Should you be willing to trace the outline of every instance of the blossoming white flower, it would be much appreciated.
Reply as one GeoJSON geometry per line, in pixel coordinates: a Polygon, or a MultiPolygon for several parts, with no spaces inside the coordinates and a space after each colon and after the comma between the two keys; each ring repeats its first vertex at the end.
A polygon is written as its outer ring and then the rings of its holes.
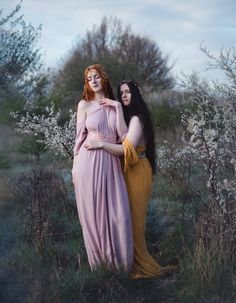
{"type": "MultiPolygon", "coordinates": [[[[31,134],[35,136],[43,135],[43,139],[36,140],[39,142],[43,142],[48,149],[54,151],[55,154],[60,154],[64,156],[68,156],[72,157],[73,153],[72,152],[74,144],[74,140],[76,131],[76,113],[71,110],[69,112],[69,119],[62,125],[60,121],[62,114],[60,110],[56,111],[53,106],[51,107],[46,107],[47,115],[41,115],[30,114],[28,111],[25,116],[20,117],[20,119],[17,123],[17,131],[24,133],[31,134]]],[[[20,116],[15,113],[14,114],[15,118],[20,116]]]]}
{"type": "Polygon", "coordinates": [[[228,211],[227,203],[236,202],[236,108],[236,90],[226,85],[215,84],[210,87],[193,82],[188,87],[191,92],[191,100],[194,110],[187,110],[183,112],[181,119],[187,134],[183,136],[182,152],[178,150],[171,149],[171,145],[164,142],[163,146],[158,150],[159,166],[162,171],[167,172],[175,171],[177,174],[181,170],[178,164],[183,166],[192,161],[202,166],[205,171],[206,179],[206,187],[208,188],[210,196],[221,206],[223,212],[228,211]],[[230,172],[226,173],[230,168],[230,172]]]}

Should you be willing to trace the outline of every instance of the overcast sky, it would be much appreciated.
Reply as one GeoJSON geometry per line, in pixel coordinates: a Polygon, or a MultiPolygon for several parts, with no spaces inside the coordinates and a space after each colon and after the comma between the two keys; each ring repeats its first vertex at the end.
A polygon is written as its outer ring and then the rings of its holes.
{"type": "MultiPolygon", "coordinates": [[[[208,73],[204,72],[206,58],[199,50],[199,47],[202,42],[214,53],[218,53],[222,47],[236,46],[236,0],[157,0],[87,0],[23,0],[21,12],[24,14],[24,19],[36,26],[43,24],[42,32],[39,44],[44,54],[44,60],[47,67],[56,67],[61,58],[65,56],[75,43],[79,37],[83,37],[87,29],[91,29],[94,24],[98,25],[104,16],[110,16],[117,17],[122,20],[125,25],[130,24],[135,33],[141,35],[147,35],[152,39],[157,42],[164,54],[168,54],[170,58],[170,63],[174,63],[173,71],[178,74],[182,71],[189,74],[192,70],[198,71],[203,77],[207,77],[213,79],[220,76],[215,72],[208,73]]],[[[5,15],[13,9],[19,1],[15,0],[0,0],[0,5],[5,15]]]]}

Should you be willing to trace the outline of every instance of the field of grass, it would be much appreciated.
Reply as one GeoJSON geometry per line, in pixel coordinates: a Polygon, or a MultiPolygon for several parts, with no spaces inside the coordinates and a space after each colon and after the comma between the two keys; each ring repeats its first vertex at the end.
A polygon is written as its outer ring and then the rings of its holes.
{"type": "Polygon", "coordinates": [[[22,142],[23,138],[14,133],[8,126],[0,125],[0,131],[4,134],[0,143],[0,150],[7,158],[9,165],[0,169],[0,296],[0,302],[9,303],[34,302],[38,303],[47,302],[115,303],[127,302],[132,303],[147,303],[151,302],[166,303],[178,302],[183,303],[233,303],[234,287],[235,278],[231,269],[224,266],[217,260],[213,262],[209,254],[201,254],[202,260],[196,256],[194,246],[195,239],[193,218],[198,209],[199,197],[188,193],[185,188],[175,187],[159,175],[154,185],[148,214],[146,236],[149,250],[154,257],[163,265],[169,262],[179,263],[178,269],[172,273],[159,277],[149,279],[131,280],[125,273],[109,271],[105,268],[98,268],[95,272],[90,271],[88,264],[75,205],[73,190],[70,177],[71,163],[54,157],[47,153],[43,153],[38,160],[34,155],[19,152],[19,146],[22,142]],[[214,274],[210,279],[206,289],[204,285],[205,278],[204,262],[208,262],[208,269],[211,263],[217,265],[216,271],[208,271],[214,274]],[[199,266],[203,266],[201,271],[199,266]]]}

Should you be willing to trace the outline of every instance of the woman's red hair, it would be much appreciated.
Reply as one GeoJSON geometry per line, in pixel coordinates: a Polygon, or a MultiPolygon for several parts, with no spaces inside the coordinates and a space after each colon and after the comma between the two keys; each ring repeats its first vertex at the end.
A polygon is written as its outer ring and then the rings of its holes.
{"type": "Polygon", "coordinates": [[[112,99],[114,99],[114,95],[112,89],[108,76],[104,68],[101,64],[94,64],[89,66],[85,69],[84,76],[85,83],[84,85],[84,89],[82,95],[82,99],[86,100],[87,101],[94,100],[94,93],[90,87],[88,81],[87,77],[90,70],[91,71],[92,69],[96,70],[102,79],[102,86],[104,93],[105,97],[112,99]]]}

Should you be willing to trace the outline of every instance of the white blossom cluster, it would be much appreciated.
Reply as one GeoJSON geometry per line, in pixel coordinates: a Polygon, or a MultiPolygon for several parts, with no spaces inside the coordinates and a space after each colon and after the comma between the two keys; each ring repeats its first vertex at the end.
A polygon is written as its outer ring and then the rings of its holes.
{"type": "Polygon", "coordinates": [[[205,172],[206,186],[208,188],[211,199],[215,201],[222,210],[229,213],[232,209],[232,203],[236,203],[236,92],[235,88],[225,84],[213,83],[211,86],[206,83],[201,83],[193,77],[189,79],[185,86],[190,97],[189,103],[182,115],[182,121],[185,131],[183,138],[182,147],[175,149],[165,142],[158,150],[158,164],[161,170],[168,174],[172,171],[180,176],[183,175],[181,168],[187,168],[190,163],[202,166],[205,172]]]}
{"type": "Polygon", "coordinates": [[[192,85],[192,101],[195,106],[195,112],[190,112],[186,121],[186,115],[183,119],[187,131],[190,136],[188,143],[196,157],[200,160],[206,171],[208,178],[207,185],[214,199],[226,210],[226,199],[235,200],[236,186],[235,182],[236,172],[235,168],[236,156],[236,92],[225,85],[216,84],[212,88],[192,85]]]}
{"type": "MultiPolygon", "coordinates": [[[[232,64],[230,51],[226,57],[221,54],[220,58],[215,61],[215,67],[219,68],[227,72],[228,80],[228,84],[221,84],[215,81],[209,85],[205,82],[200,82],[194,75],[188,78],[184,85],[185,90],[189,100],[182,115],[182,121],[185,132],[183,137],[182,148],[184,154],[186,150],[186,162],[193,161],[198,167],[202,167],[200,174],[194,176],[193,181],[201,181],[201,187],[203,190],[199,195],[202,199],[204,208],[202,208],[196,226],[196,241],[197,245],[196,256],[206,256],[205,251],[210,256],[214,255],[224,260],[230,260],[234,256],[235,248],[236,218],[236,63],[236,53],[234,52],[234,64],[232,64]]],[[[159,165],[162,170],[166,172],[176,169],[178,158],[174,155],[178,154],[177,149],[173,151],[165,143],[159,151],[159,165]]],[[[199,262],[200,266],[204,265],[199,262]]]]}
{"type": "Polygon", "coordinates": [[[217,182],[217,199],[219,202],[222,209],[224,213],[228,213],[232,215],[232,208],[236,207],[235,206],[231,204],[235,202],[236,192],[236,180],[223,179],[222,181],[217,182]]]}
{"type": "Polygon", "coordinates": [[[66,156],[73,157],[73,150],[76,131],[76,113],[71,110],[69,112],[69,119],[65,123],[61,124],[62,113],[60,109],[56,111],[54,106],[45,108],[45,114],[39,115],[33,114],[28,112],[23,116],[19,116],[18,112],[14,114],[15,118],[21,119],[17,123],[17,130],[21,133],[33,134],[34,136],[43,135],[43,140],[36,140],[39,142],[43,142],[46,148],[53,151],[56,154],[61,154],[62,156],[66,156]]]}
{"type": "Polygon", "coordinates": [[[168,177],[174,176],[178,178],[184,178],[186,174],[186,172],[195,161],[192,155],[191,147],[187,145],[177,148],[173,145],[172,145],[166,140],[164,140],[162,145],[157,149],[157,164],[158,168],[163,174],[168,175],[168,177]]]}

